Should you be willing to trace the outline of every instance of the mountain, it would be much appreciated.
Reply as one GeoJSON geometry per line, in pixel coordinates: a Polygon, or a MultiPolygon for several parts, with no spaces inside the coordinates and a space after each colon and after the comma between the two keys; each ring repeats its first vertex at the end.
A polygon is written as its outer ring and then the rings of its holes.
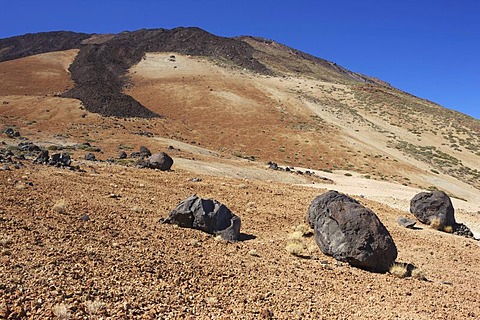
{"type": "MultiPolygon", "coordinates": [[[[0,272],[9,278],[0,288],[0,318],[24,313],[33,318],[48,318],[60,312],[62,302],[75,317],[98,315],[115,318],[148,316],[212,318],[256,318],[273,313],[274,318],[344,317],[425,319],[466,318],[480,315],[476,294],[480,278],[478,242],[433,230],[421,224],[418,229],[404,229],[395,222],[399,216],[409,216],[409,200],[421,190],[443,190],[452,197],[456,218],[480,236],[480,121],[400,90],[379,79],[358,73],[271,40],[249,36],[229,38],[216,36],[198,28],[146,29],[116,34],[87,34],[61,31],[25,35],[0,40],[0,193],[0,272]],[[328,188],[347,193],[376,212],[394,238],[401,262],[411,263],[425,271],[430,282],[372,274],[340,264],[316,251],[308,252],[312,259],[301,259],[287,254],[284,249],[290,229],[304,222],[307,207],[314,197],[328,188]],[[220,200],[241,217],[245,241],[234,244],[220,242],[198,231],[173,228],[157,222],[191,193],[220,200]],[[174,158],[173,171],[165,172],[137,168],[142,145],[153,152],[164,151],[174,158]],[[67,153],[73,161],[69,169],[32,163],[38,152],[36,146],[51,153],[67,153]],[[274,162],[283,170],[272,170],[268,164],[274,162]]],[[[313,238],[304,238],[308,248],[315,245],[313,238]]]]}

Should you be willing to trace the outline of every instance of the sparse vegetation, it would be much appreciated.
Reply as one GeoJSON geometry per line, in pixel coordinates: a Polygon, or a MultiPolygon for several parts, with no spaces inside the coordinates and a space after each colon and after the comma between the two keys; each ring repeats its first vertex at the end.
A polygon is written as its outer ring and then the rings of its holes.
{"type": "Polygon", "coordinates": [[[59,199],[61,200],[56,201],[52,208],[55,212],[62,214],[66,214],[67,212],[67,204],[65,200],[63,199],[59,199]]]}
{"type": "Polygon", "coordinates": [[[68,308],[64,303],[62,303],[55,305],[53,308],[53,314],[60,320],[67,320],[71,318],[71,314],[69,309],[68,308]]]}
{"type": "Polygon", "coordinates": [[[402,263],[395,263],[390,267],[389,272],[394,276],[400,278],[404,278],[408,276],[408,270],[406,265],[402,263]]]}

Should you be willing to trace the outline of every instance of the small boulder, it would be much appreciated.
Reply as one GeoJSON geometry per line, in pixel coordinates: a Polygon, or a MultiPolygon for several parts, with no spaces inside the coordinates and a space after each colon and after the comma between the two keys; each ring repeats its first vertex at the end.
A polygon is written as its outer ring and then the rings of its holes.
{"type": "Polygon", "coordinates": [[[127,154],[125,151],[121,151],[119,154],[118,158],[121,159],[126,159],[128,155],[127,154]]]}
{"type": "Polygon", "coordinates": [[[150,150],[146,147],[145,146],[141,146],[140,149],[140,155],[142,158],[146,158],[151,156],[152,154],[150,150]]]}
{"type": "Polygon", "coordinates": [[[174,209],[170,213],[168,217],[162,222],[179,225],[181,227],[198,229],[213,235],[220,235],[224,240],[235,241],[239,239],[241,222],[239,217],[235,215],[224,205],[213,199],[202,199],[194,195],[185,199],[174,209]]]}
{"type": "Polygon", "coordinates": [[[65,166],[66,167],[70,166],[71,162],[71,158],[69,154],[65,153],[62,153],[58,154],[53,154],[49,162],[49,165],[61,167],[65,166]]]}
{"type": "Polygon", "coordinates": [[[397,220],[398,224],[403,227],[413,229],[417,221],[403,217],[399,217],[397,220]]]}
{"type": "Polygon", "coordinates": [[[40,153],[40,154],[34,161],[35,164],[45,164],[49,163],[49,154],[48,150],[42,150],[40,153]]]}
{"type": "Polygon", "coordinates": [[[450,198],[444,191],[435,191],[433,192],[423,192],[418,194],[413,197],[410,203],[410,211],[422,223],[430,225],[435,219],[435,224],[437,224],[439,228],[446,226],[455,226],[454,209],[450,198]]]}
{"type": "Polygon", "coordinates": [[[167,154],[163,152],[159,152],[152,155],[148,158],[149,167],[153,169],[158,169],[162,171],[166,171],[170,170],[170,169],[173,164],[173,159],[167,154]]]}
{"type": "Polygon", "coordinates": [[[315,205],[312,203],[311,207],[317,207],[316,212],[320,212],[315,220],[315,241],[324,254],[332,256],[337,260],[349,263],[352,266],[375,272],[387,272],[397,257],[397,249],[391,236],[388,231],[378,218],[374,212],[363,206],[354,199],[347,200],[345,194],[344,197],[338,195],[329,201],[317,201],[315,205]]]}
{"type": "Polygon", "coordinates": [[[87,153],[85,156],[85,160],[90,161],[96,161],[96,157],[95,154],[91,153],[87,153]]]}

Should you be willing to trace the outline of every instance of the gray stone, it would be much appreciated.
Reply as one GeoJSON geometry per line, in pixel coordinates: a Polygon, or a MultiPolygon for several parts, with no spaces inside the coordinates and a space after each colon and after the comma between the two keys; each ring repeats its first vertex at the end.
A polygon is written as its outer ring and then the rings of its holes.
{"type": "Polygon", "coordinates": [[[416,221],[414,220],[403,217],[399,217],[397,220],[398,224],[406,228],[414,228],[416,221]]]}
{"type": "Polygon", "coordinates": [[[433,192],[423,192],[418,194],[413,197],[410,203],[410,211],[422,223],[430,225],[433,219],[438,219],[437,224],[438,222],[439,227],[450,226],[455,226],[454,209],[450,198],[444,191],[435,191],[433,192]]]}
{"type": "Polygon", "coordinates": [[[397,256],[397,249],[391,236],[388,231],[378,218],[373,211],[363,206],[353,199],[349,200],[339,196],[332,197],[331,193],[331,201],[314,201],[311,206],[316,207],[317,212],[319,213],[314,222],[315,236],[315,241],[324,254],[332,256],[339,261],[347,262],[352,266],[375,272],[386,272],[394,262],[397,256]]]}
{"type": "Polygon", "coordinates": [[[173,164],[173,159],[167,154],[163,152],[158,152],[160,153],[156,153],[149,157],[148,162],[150,168],[154,169],[158,169],[162,171],[166,171],[170,170],[170,169],[173,164]]]}
{"type": "Polygon", "coordinates": [[[85,156],[85,160],[90,161],[96,161],[96,157],[95,154],[91,153],[87,153],[85,156]]]}
{"type": "Polygon", "coordinates": [[[240,233],[241,221],[239,217],[235,215],[224,205],[213,199],[203,199],[195,195],[185,199],[174,209],[170,213],[168,217],[162,222],[179,225],[181,227],[198,229],[213,235],[220,235],[224,240],[234,241],[238,240],[240,233]]]}

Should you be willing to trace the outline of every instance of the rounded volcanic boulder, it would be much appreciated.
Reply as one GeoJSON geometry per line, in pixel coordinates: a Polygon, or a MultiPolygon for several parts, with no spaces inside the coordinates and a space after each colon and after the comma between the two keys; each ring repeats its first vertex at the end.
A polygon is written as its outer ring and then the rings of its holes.
{"type": "Polygon", "coordinates": [[[391,236],[388,231],[378,218],[375,213],[348,196],[337,193],[336,197],[331,191],[330,194],[323,197],[321,201],[312,202],[310,209],[315,210],[318,214],[314,220],[315,238],[316,243],[324,254],[332,256],[337,260],[346,262],[355,267],[375,272],[386,272],[395,261],[397,254],[397,249],[391,236]]]}
{"type": "Polygon", "coordinates": [[[159,152],[152,155],[148,158],[148,166],[153,169],[158,169],[162,171],[166,171],[170,170],[171,166],[172,166],[174,161],[173,160],[169,155],[163,152],[159,152]]]}
{"type": "Polygon", "coordinates": [[[172,210],[167,218],[162,222],[179,225],[181,227],[198,229],[211,234],[220,235],[224,240],[234,241],[238,240],[240,233],[241,219],[232,213],[226,206],[215,200],[211,199],[202,199],[195,195],[192,195],[181,202],[176,208],[172,210]]]}
{"type": "Polygon", "coordinates": [[[330,191],[318,196],[313,200],[308,209],[307,216],[307,222],[312,229],[316,228],[315,227],[315,222],[318,216],[324,214],[323,212],[326,208],[328,203],[333,201],[340,202],[348,202],[359,203],[356,200],[344,194],[338,192],[334,190],[330,190],[330,191]]]}
{"type": "Polygon", "coordinates": [[[423,192],[418,194],[413,197],[410,203],[410,211],[422,223],[430,225],[434,219],[438,227],[453,226],[456,224],[454,216],[454,209],[450,198],[444,191],[436,191],[432,192],[423,192]]]}

